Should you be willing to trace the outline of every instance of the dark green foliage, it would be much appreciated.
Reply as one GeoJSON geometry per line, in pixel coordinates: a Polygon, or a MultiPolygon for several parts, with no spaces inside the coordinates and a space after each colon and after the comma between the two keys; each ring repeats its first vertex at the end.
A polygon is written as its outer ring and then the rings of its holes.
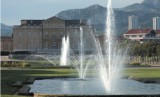
{"type": "Polygon", "coordinates": [[[31,54],[31,52],[29,51],[16,51],[12,52],[12,54],[31,54]]]}
{"type": "Polygon", "coordinates": [[[1,63],[1,67],[12,67],[21,68],[30,67],[30,64],[26,62],[20,62],[16,61],[18,62],[14,61],[5,61],[7,62],[4,61],[2,62],[1,63]]]}
{"type": "Polygon", "coordinates": [[[160,54],[160,43],[158,42],[149,42],[141,43],[143,44],[136,42],[132,42],[134,43],[130,43],[130,46],[129,55],[134,55],[135,56],[136,55],[144,57],[145,56],[151,57],[152,56],[159,56],[160,54]]]}
{"type": "Polygon", "coordinates": [[[9,51],[1,51],[1,56],[7,56],[11,53],[9,51]]]}
{"type": "Polygon", "coordinates": [[[140,63],[131,63],[130,65],[136,66],[140,66],[142,64],[140,63]]]}

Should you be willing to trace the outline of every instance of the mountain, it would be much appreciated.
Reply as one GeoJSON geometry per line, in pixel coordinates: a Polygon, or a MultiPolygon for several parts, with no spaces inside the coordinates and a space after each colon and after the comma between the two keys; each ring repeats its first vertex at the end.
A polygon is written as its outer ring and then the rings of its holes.
{"type": "MultiPolygon", "coordinates": [[[[121,35],[126,32],[127,32],[128,28],[128,16],[135,15],[139,18],[139,27],[142,28],[152,28],[152,18],[155,17],[160,17],[160,0],[144,0],[144,1],[140,3],[136,3],[125,7],[124,8],[120,8],[114,9],[115,19],[116,28],[115,30],[117,34],[117,35],[121,35]]],[[[104,34],[105,30],[106,11],[106,7],[101,6],[96,4],[97,5],[93,5],[86,8],[80,9],[75,9],[65,10],[57,14],[56,16],[63,19],[69,19],[67,20],[74,19],[84,19],[90,21],[91,25],[93,25],[96,29],[97,35],[99,35],[104,34]]],[[[13,33],[12,32],[13,27],[9,26],[6,25],[1,23],[1,35],[4,36],[9,36],[13,33]]]]}
{"type": "MultiPolygon", "coordinates": [[[[122,35],[124,33],[128,30],[128,16],[133,15],[134,15],[138,16],[139,20],[139,26],[142,28],[152,28],[152,18],[157,16],[160,17],[160,0],[144,0],[142,3],[138,3],[130,5],[126,7],[117,9],[114,9],[115,16],[116,32],[118,35],[122,35]]],[[[106,7],[103,7],[99,5],[93,5],[83,9],[76,9],[66,10],[59,13],[56,16],[63,19],[84,19],[89,20],[92,25],[96,28],[97,32],[98,35],[103,34],[105,28],[106,12],[106,7]]]]}
{"type": "Polygon", "coordinates": [[[103,27],[105,23],[104,18],[105,20],[106,12],[106,8],[99,5],[93,5],[86,8],[82,9],[76,9],[66,10],[61,12],[56,15],[58,17],[64,19],[70,19],[68,20],[73,19],[82,19],[89,20],[91,24],[97,26],[97,29],[103,29],[103,27]]]}
{"type": "Polygon", "coordinates": [[[144,0],[143,2],[139,4],[139,3],[134,4],[123,8],[121,8],[125,11],[151,11],[155,12],[160,10],[160,0],[144,0]]]}
{"type": "Polygon", "coordinates": [[[12,35],[13,27],[11,26],[6,25],[2,23],[0,23],[1,25],[1,36],[11,36],[12,35]]]}

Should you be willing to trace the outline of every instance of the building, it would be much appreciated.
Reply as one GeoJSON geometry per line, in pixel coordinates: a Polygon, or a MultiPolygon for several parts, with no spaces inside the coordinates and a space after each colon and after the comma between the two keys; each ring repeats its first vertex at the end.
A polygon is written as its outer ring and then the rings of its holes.
{"type": "Polygon", "coordinates": [[[134,15],[128,17],[128,28],[129,30],[133,29],[137,29],[138,27],[138,17],[136,16],[132,16],[134,15]]]}
{"type": "Polygon", "coordinates": [[[160,29],[160,17],[154,17],[153,20],[153,29],[156,30],[160,29]]]}
{"type": "Polygon", "coordinates": [[[1,36],[1,44],[0,42],[1,46],[0,44],[1,48],[1,51],[12,51],[13,49],[13,41],[12,37],[6,36],[1,36]]]}
{"type": "Polygon", "coordinates": [[[124,38],[131,40],[138,41],[141,43],[148,41],[156,41],[160,42],[160,30],[146,29],[133,29],[131,30],[130,30],[126,33],[124,34],[124,38]]]}
{"type": "Polygon", "coordinates": [[[76,50],[80,49],[79,48],[80,40],[80,27],[84,28],[83,29],[84,36],[83,38],[86,42],[84,42],[85,48],[89,50],[94,48],[92,48],[92,43],[89,41],[91,37],[90,32],[94,32],[94,29],[91,27],[87,25],[86,21],[82,20],[64,20],[56,17],[52,17],[45,20],[21,20],[21,25],[15,26],[14,25],[13,32],[13,39],[14,43],[13,50],[16,51],[45,51],[60,50],[61,48],[62,42],[62,38],[68,36],[70,37],[70,45],[71,49],[76,50]],[[87,46],[86,44],[87,43],[87,46]]]}

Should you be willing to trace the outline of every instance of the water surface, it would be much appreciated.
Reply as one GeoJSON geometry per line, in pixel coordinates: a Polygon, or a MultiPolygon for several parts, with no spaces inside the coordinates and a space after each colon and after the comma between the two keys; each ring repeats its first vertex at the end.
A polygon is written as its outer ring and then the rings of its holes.
{"type": "Polygon", "coordinates": [[[84,80],[73,78],[59,78],[55,79],[50,79],[40,80],[36,80],[32,86],[31,84],[31,88],[30,92],[45,94],[63,94],[80,95],[141,95],[156,94],[160,94],[160,84],[147,84],[131,80],[125,80],[127,79],[120,80],[120,83],[122,84],[118,84],[116,89],[111,93],[107,93],[104,86],[101,81],[100,79],[91,78],[87,79],[82,79],[84,80]]]}

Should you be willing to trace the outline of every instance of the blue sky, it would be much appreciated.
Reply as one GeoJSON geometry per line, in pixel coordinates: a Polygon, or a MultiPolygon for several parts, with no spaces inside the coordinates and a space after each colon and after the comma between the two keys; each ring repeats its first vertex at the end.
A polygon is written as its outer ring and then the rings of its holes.
{"type": "MultiPolygon", "coordinates": [[[[23,19],[46,19],[53,16],[59,12],[64,10],[71,9],[80,8],[84,8],[94,4],[98,4],[104,6],[106,6],[107,0],[1,0],[1,22],[8,25],[16,25],[20,24],[20,20],[23,19]]],[[[144,0],[111,0],[113,1],[112,3],[114,8],[119,8],[135,3],[139,3],[143,1],[144,0]]]]}

